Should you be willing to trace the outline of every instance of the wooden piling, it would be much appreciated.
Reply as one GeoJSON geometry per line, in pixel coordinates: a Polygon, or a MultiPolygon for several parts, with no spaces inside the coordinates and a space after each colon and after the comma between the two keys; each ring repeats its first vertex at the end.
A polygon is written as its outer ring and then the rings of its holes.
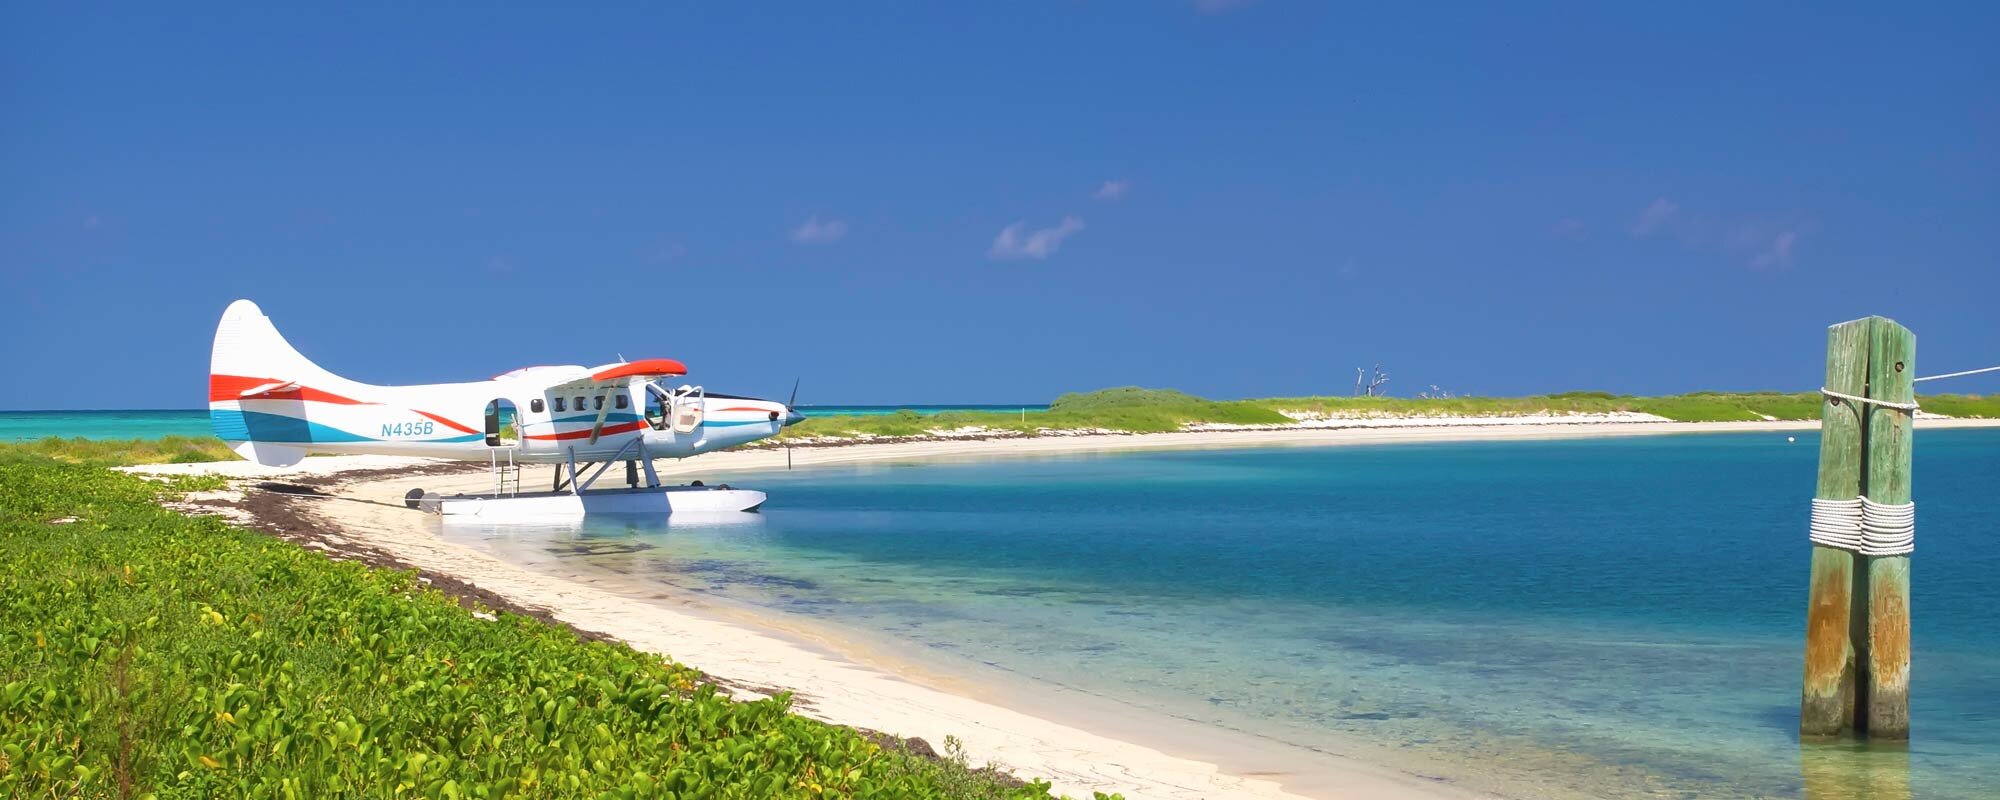
{"type": "MultiPolygon", "coordinates": [[[[1857,608],[1866,635],[1857,638],[1859,667],[1857,728],[1872,739],[1905,740],[1909,735],[1908,694],[1910,666],[1910,564],[1908,555],[1864,557],[1856,596],[1866,604],[1857,608]]],[[[1865,493],[1874,503],[1901,504],[1911,501],[1912,431],[1913,412],[1870,404],[1866,438],[1865,493]]],[[[1915,336],[1911,331],[1889,319],[1875,318],[1870,337],[1870,369],[1868,398],[1906,404],[1914,400],[1915,336]]]]}
{"type": "MultiPolygon", "coordinates": [[[[1857,648],[1854,643],[1853,593],[1858,556],[1844,549],[1813,545],[1800,725],[1801,737],[1833,737],[1853,728],[1856,709],[1857,648]]],[[[1850,401],[1829,399],[1823,406],[1820,453],[1816,499],[1851,500],[1859,495],[1862,483],[1864,411],[1850,401]]],[[[1862,397],[1866,391],[1872,318],[1840,323],[1829,328],[1825,385],[1829,390],[1862,397]]]]}

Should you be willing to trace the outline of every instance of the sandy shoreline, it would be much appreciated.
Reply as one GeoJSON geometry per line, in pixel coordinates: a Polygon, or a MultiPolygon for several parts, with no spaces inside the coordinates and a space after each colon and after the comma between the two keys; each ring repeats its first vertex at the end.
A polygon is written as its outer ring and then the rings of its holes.
{"type": "MultiPolygon", "coordinates": [[[[336,485],[329,497],[291,501],[348,540],[430,573],[453,577],[521,605],[538,608],[579,629],[601,633],[714,674],[735,685],[793,690],[800,712],[832,722],[941,743],[947,734],[959,738],[973,762],[989,762],[1020,775],[1051,780],[1059,792],[1087,798],[1092,791],[1121,792],[1132,798],[1453,798],[1487,796],[1470,788],[1339,756],[1316,754],[1313,775],[1294,773],[1284,758],[1265,758],[1238,742],[1225,754],[1174,739],[1177,754],[1103,732],[1132,725],[1066,724],[981,698],[964,686],[869,659],[869,653],[815,638],[810,631],[776,629],[766,620],[708,605],[689,597],[658,593],[645,597],[611,587],[534,572],[440,537],[439,518],[408,510],[401,501],[407,490],[475,491],[492,485],[485,473],[381,475],[383,469],[420,469],[421,461],[374,458],[314,458],[291,470],[268,470],[245,463],[148,467],[145,472],[217,471],[241,477],[336,476],[347,469],[367,478],[336,485]]],[[[1073,454],[1126,450],[1354,445],[1418,442],[1551,439],[1711,432],[1806,431],[1817,423],[1498,422],[1401,427],[1373,426],[926,441],[794,449],[790,457],[799,466],[1073,454]]],[[[783,469],[787,455],[782,448],[719,453],[665,466],[664,474],[699,477],[726,471],[783,469]]],[[[2000,427],[2000,420],[1923,419],[1920,428],[2000,427]]],[[[738,695],[753,696],[757,689],[737,688],[738,695]]]]}

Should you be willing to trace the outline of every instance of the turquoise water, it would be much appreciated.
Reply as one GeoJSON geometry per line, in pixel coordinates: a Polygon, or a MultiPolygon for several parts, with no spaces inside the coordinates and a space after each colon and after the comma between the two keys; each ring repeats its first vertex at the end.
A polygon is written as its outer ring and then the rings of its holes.
{"type": "Polygon", "coordinates": [[[1758,434],[1184,452],[831,469],[727,477],[772,494],[764,513],[732,526],[595,520],[574,529],[445,532],[540,568],[673,586],[889,641],[967,673],[1086,691],[1108,700],[1313,749],[1376,758],[1521,796],[1858,798],[1865,782],[1881,797],[1991,797],[2000,744],[2000,431],[1922,431],[1917,438],[1916,486],[1923,528],[1914,564],[1913,740],[1907,749],[1799,745],[1795,734],[1808,554],[1803,528],[1815,467],[1817,437],[1758,434]]]}
{"type": "Polygon", "coordinates": [[[85,411],[0,411],[0,442],[31,440],[54,436],[67,438],[110,439],[157,439],[168,435],[191,436],[213,436],[207,409],[196,410],[107,410],[85,411]]]}
{"type": "MultiPolygon", "coordinates": [[[[207,410],[192,410],[5,411],[0,411],[0,442],[31,440],[52,436],[97,439],[155,439],[170,435],[191,436],[213,435],[207,410]]],[[[801,406],[799,410],[807,416],[856,415],[884,415],[907,409],[926,415],[957,411],[1041,412],[1047,410],[1047,405],[988,405],[837,406],[801,406]]]]}

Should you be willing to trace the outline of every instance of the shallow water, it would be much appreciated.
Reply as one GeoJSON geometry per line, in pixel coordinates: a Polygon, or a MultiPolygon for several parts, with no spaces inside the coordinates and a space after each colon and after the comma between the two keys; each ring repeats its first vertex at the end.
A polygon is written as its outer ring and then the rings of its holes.
{"type": "Polygon", "coordinates": [[[1527,795],[1853,797],[1988,797],[2000,757],[2000,523],[2000,430],[1920,432],[1915,481],[1922,530],[1914,565],[1913,741],[1907,749],[1799,745],[1795,733],[1808,553],[1803,527],[1816,464],[1817,437],[1758,434],[1181,452],[808,470],[727,478],[771,493],[765,512],[726,525],[595,519],[578,529],[447,532],[518,560],[657,582],[896,641],[948,666],[1056,685],[1309,748],[1379,757],[1527,795]]]}

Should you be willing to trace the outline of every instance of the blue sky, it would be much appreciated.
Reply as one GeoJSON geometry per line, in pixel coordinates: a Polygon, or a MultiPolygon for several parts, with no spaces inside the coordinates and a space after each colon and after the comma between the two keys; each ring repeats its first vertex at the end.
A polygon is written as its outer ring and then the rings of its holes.
{"type": "MultiPolygon", "coordinates": [[[[676,356],[712,389],[779,397],[802,377],[802,403],[1040,402],[1061,391],[1140,383],[1224,397],[1347,392],[1355,366],[1384,363],[1397,395],[1436,384],[1461,393],[1508,394],[1580,389],[1644,392],[1817,386],[1826,324],[1874,312],[1897,317],[1920,335],[1920,372],[2000,364],[2000,13],[1991,5],[1578,4],[1424,9],[1214,1],[783,5],[591,10],[203,10],[9,3],[0,15],[0,333],[5,342],[0,408],[198,407],[215,318],[233,297],[255,298],[305,354],[338,373],[383,384],[475,379],[523,365],[676,356]]],[[[1954,382],[1953,391],[2000,391],[1990,377],[1954,382]]]]}

